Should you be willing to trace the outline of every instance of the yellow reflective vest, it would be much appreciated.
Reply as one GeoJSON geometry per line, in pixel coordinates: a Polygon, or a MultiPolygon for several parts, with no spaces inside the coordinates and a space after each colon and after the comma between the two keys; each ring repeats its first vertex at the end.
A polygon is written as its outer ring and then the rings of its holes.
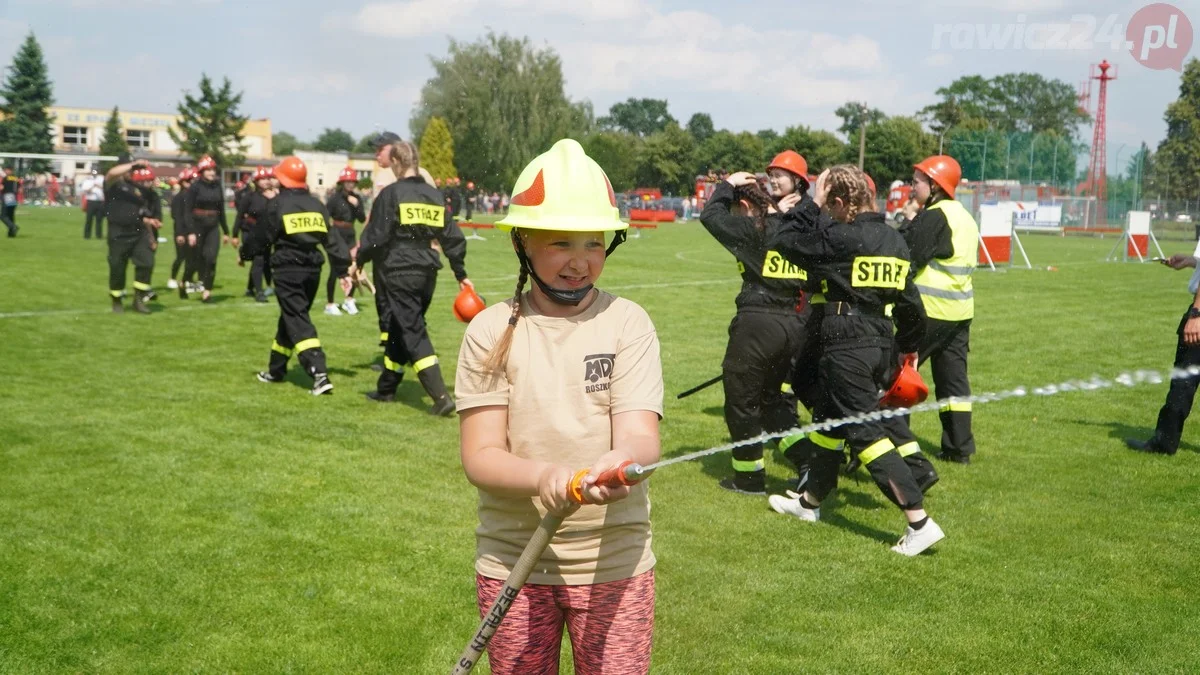
{"type": "Polygon", "coordinates": [[[978,225],[968,210],[958,201],[947,199],[930,206],[930,210],[942,210],[951,231],[953,254],[950,258],[934,259],[916,275],[915,283],[921,294],[928,318],[946,321],[961,321],[972,319],[974,315],[972,273],[977,264],[978,246],[978,225]]]}

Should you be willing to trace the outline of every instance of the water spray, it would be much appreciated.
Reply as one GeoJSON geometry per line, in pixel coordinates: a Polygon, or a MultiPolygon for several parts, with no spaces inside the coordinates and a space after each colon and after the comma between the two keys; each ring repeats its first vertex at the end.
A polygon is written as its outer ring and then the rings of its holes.
{"type": "MultiPolygon", "coordinates": [[[[1184,369],[1173,368],[1166,377],[1157,371],[1143,370],[1122,373],[1111,379],[1094,376],[1087,380],[1073,380],[1031,388],[1020,386],[1006,391],[930,401],[907,408],[882,409],[834,420],[824,420],[777,433],[767,434],[682,455],[643,466],[627,461],[598,475],[593,484],[604,487],[631,486],[647,478],[657,469],[750,445],[816,431],[824,432],[844,426],[892,418],[918,412],[939,410],[943,405],[958,403],[983,404],[1029,396],[1048,396],[1079,391],[1088,392],[1120,386],[1131,387],[1147,384],[1160,384],[1165,381],[1200,376],[1200,366],[1190,366],[1184,369]]],[[[481,621],[475,634],[462,653],[452,672],[456,675],[468,674],[482,656],[488,644],[565,516],[546,513],[491,606],[481,621]]],[[[574,474],[568,487],[568,496],[576,504],[584,504],[583,481],[590,471],[584,468],[574,474]]]]}

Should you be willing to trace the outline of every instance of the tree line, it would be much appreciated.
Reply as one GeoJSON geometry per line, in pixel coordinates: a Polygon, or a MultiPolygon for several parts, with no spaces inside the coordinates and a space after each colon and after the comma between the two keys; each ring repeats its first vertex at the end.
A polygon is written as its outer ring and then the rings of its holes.
{"type": "MultiPolygon", "coordinates": [[[[608,173],[618,191],[643,186],[685,193],[695,176],[719,170],[761,170],[780,149],[797,149],[815,170],[839,162],[858,162],[860,134],[865,136],[864,169],[881,184],[911,176],[911,163],[942,149],[960,160],[966,178],[1058,179],[1065,184],[1083,180],[1086,162],[1076,161],[1089,149],[1079,130],[1091,121],[1069,84],[1030,73],[962,77],[937,90],[938,102],[910,114],[890,115],[861,101],[848,101],[835,111],[842,123],[835,132],[800,124],[754,132],[716,129],[710,114],[695,111],[683,124],[673,116],[665,99],[633,98],[615,104],[598,119],[589,101],[573,101],[565,94],[561,60],[552,49],[534,47],[528,39],[490,33],[474,42],[450,41],[446,56],[431,59],[435,75],[425,83],[409,124],[410,137],[417,140],[427,167],[439,178],[460,176],[488,189],[508,190],[527,161],[564,136],[577,138],[608,173]]],[[[1179,97],[1164,112],[1168,133],[1156,148],[1131,148],[1124,167],[1110,181],[1114,198],[1200,199],[1200,59],[1192,58],[1182,72],[1179,97]]],[[[48,109],[53,103],[53,87],[40,45],[31,32],[18,49],[0,87],[0,150],[52,155],[55,137],[48,109]]],[[[220,84],[203,74],[195,94],[187,91],[178,105],[179,124],[169,131],[184,155],[211,155],[226,167],[244,160],[242,97],[225,77],[220,84]]],[[[307,143],[284,131],[273,135],[273,151],[278,157],[302,149],[373,154],[370,135],[359,138],[334,126],[307,143]]],[[[127,150],[115,107],[103,134],[102,149],[105,155],[127,150]]],[[[46,171],[49,163],[39,160],[23,165],[35,171],[46,171]]]]}

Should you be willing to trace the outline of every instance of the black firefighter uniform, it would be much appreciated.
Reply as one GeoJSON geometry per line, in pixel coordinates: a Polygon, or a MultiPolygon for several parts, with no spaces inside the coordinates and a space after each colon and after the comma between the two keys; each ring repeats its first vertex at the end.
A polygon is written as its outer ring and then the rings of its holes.
{"type": "MultiPolygon", "coordinates": [[[[798,426],[795,403],[781,390],[792,367],[793,358],[803,347],[809,310],[802,290],[809,274],[768,247],[767,243],[780,228],[781,216],[774,214],[765,217],[765,226],[761,231],[752,218],[731,213],[735,194],[733,186],[725,181],[719,181],[700,215],[701,223],[737,260],[742,286],[735,300],[737,311],[729,327],[729,339],[722,365],[725,420],[732,440],[736,442],[756,437],[764,433],[778,433],[798,426]]],[[[765,491],[765,472],[762,443],[755,443],[735,448],[732,453],[733,482],[727,486],[742,492],[761,493],[765,491]]],[[[780,446],[786,450],[786,439],[780,446]]]]}
{"type": "Polygon", "coordinates": [[[268,372],[272,381],[282,380],[286,373],[288,360],[294,353],[306,371],[315,378],[326,373],[326,359],[315,327],[310,320],[309,311],[318,292],[324,257],[317,247],[325,247],[334,276],[344,276],[349,263],[349,255],[340,238],[329,234],[331,222],[324,205],[304,188],[283,188],[277,197],[268,203],[265,217],[246,233],[240,253],[242,260],[252,260],[257,256],[269,253],[280,312],[276,335],[271,350],[268,372]]]}
{"type": "MultiPolygon", "coordinates": [[[[943,199],[932,204],[916,216],[910,224],[901,230],[912,252],[917,287],[921,294],[928,319],[926,333],[918,349],[921,362],[930,361],[935,395],[940,402],[940,420],[943,428],[941,448],[943,458],[966,462],[975,451],[975,443],[971,427],[972,406],[969,402],[954,400],[971,396],[968,374],[969,335],[974,312],[972,273],[977,265],[978,245],[978,225],[968,210],[957,200],[943,199]]],[[[911,436],[906,442],[916,442],[911,436]]]]}
{"type": "Polygon", "coordinates": [[[428,334],[424,316],[433,298],[438,271],[442,266],[439,255],[431,244],[435,238],[448,259],[457,281],[467,278],[464,262],[466,251],[465,238],[444,206],[443,195],[419,176],[401,179],[385,187],[373,204],[368,227],[364,229],[357,255],[357,266],[362,266],[373,261],[383,283],[390,318],[383,367],[373,399],[390,401],[402,379],[404,366],[411,366],[425,390],[434,401],[434,411],[453,412],[442,376],[435,351],[428,334]]]}
{"type": "MultiPolygon", "coordinates": [[[[889,386],[898,362],[897,346],[904,353],[915,351],[924,333],[925,315],[913,278],[908,249],[902,237],[876,212],[860,214],[852,223],[836,223],[826,228],[817,228],[818,206],[806,201],[787,215],[798,220],[798,226],[787,225],[772,242],[772,249],[823,279],[827,302],[821,327],[822,350],[818,370],[821,395],[814,412],[814,422],[848,417],[878,410],[881,391],[889,386]],[[887,314],[887,305],[894,305],[891,318],[887,314]]],[[[881,423],[864,422],[811,433],[785,451],[785,456],[798,467],[808,466],[806,490],[821,501],[836,487],[844,446],[865,465],[880,491],[902,510],[921,509],[924,497],[910,470],[881,423]]]]}

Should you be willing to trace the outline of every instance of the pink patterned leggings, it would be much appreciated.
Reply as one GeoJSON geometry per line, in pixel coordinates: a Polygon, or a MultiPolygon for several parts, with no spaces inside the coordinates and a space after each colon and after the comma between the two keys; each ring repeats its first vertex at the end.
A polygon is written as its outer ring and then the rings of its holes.
{"type": "MultiPolygon", "coordinates": [[[[654,574],[652,570],[631,578],[607,583],[574,586],[526,584],[488,645],[488,656],[492,673],[499,675],[554,675],[558,674],[562,635],[564,624],[571,640],[575,672],[579,675],[635,675],[649,673],[654,617],[654,574]]],[[[504,581],[477,575],[477,598],[482,617],[502,589],[504,581]]]]}

